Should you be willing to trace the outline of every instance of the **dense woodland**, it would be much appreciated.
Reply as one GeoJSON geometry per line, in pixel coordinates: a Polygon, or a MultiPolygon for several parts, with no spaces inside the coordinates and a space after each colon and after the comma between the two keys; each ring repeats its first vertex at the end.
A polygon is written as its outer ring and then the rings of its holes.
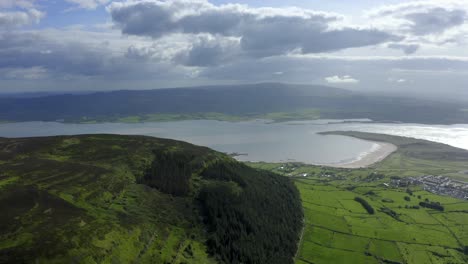
{"type": "Polygon", "coordinates": [[[146,172],[143,178],[140,182],[160,190],[165,193],[171,194],[179,196],[188,194],[190,188],[191,166],[189,158],[185,155],[181,153],[168,151],[164,152],[152,151],[155,156],[150,168],[146,172]]]}
{"type": "Polygon", "coordinates": [[[219,162],[210,166],[202,173],[203,177],[218,180],[218,183],[207,186],[201,190],[199,197],[203,210],[204,219],[209,231],[209,237],[208,244],[212,254],[218,259],[226,263],[275,263],[282,264],[293,263],[293,257],[297,249],[299,233],[302,226],[303,214],[298,191],[292,182],[286,178],[269,172],[253,170],[242,164],[219,162]]]}

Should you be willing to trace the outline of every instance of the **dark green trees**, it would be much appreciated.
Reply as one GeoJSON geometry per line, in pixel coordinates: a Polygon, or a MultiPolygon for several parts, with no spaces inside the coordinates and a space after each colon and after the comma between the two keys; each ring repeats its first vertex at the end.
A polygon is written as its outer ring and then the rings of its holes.
{"type": "Polygon", "coordinates": [[[438,202],[421,202],[418,204],[422,207],[424,207],[440,211],[444,211],[444,207],[438,202]]]}
{"type": "Polygon", "coordinates": [[[360,197],[355,197],[355,199],[354,200],[360,203],[369,214],[374,214],[375,212],[373,208],[367,201],[360,197]]]}
{"type": "Polygon", "coordinates": [[[293,257],[297,249],[297,245],[302,222],[303,214],[298,191],[292,182],[287,178],[268,172],[255,170],[239,163],[214,163],[202,173],[203,177],[219,180],[218,183],[205,187],[200,193],[199,197],[203,210],[203,216],[209,232],[208,244],[212,254],[225,263],[275,263],[282,264],[293,263],[293,257]]]}
{"type": "Polygon", "coordinates": [[[147,185],[158,189],[163,192],[178,196],[185,195],[190,191],[190,184],[191,170],[190,161],[186,156],[181,153],[175,152],[155,152],[155,157],[150,167],[145,174],[141,183],[143,183],[147,185]]]}

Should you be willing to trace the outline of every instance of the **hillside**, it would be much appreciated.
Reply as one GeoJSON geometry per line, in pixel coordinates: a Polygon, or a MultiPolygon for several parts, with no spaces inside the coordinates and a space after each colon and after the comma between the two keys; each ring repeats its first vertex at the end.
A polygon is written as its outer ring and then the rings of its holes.
{"type": "Polygon", "coordinates": [[[464,111],[467,105],[403,98],[374,96],[356,93],[337,88],[313,85],[298,85],[275,83],[260,83],[260,84],[161,89],[154,90],[101,92],[89,94],[57,95],[28,98],[0,98],[0,121],[16,122],[21,121],[54,121],[58,120],[66,122],[97,122],[160,121],[191,119],[238,120],[253,118],[267,118],[277,120],[331,118],[367,118],[377,121],[384,121],[446,124],[451,123],[468,123],[468,112],[464,111]]]}
{"type": "Polygon", "coordinates": [[[0,263],[281,263],[292,263],[302,223],[302,211],[298,192],[289,179],[273,173],[250,168],[223,154],[208,149],[177,141],[139,136],[95,135],[81,135],[38,138],[0,139],[0,241],[0,263]]]}

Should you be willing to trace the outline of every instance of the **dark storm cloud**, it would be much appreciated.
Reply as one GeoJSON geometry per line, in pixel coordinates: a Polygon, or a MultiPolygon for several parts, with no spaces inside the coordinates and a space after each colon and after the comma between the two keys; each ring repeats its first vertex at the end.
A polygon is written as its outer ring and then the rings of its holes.
{"type": "MultiPolygon", "coordinates": [[[[332,22],[340,21],[340,17],[332,14],[312,12],[307,10],[297,9],[252,8],[238,5],[229,5],[215,6],[205,1],[193,0],[194,1],[180,0],[176,1],[142,1],[112,4],[109,8],[113,21],[121,29],[124,34],[142,36],[148,36],[156,39],[172,33],[201,34],[209,34],[219,36],[239,38],[243,56],[261,57],[279,55],[290,52],[309,53],[317,53],[373,45],[389,41],[397,41],[399,38],[388,33],[376,30],[351,28],[334,29],[330,26],[332,22]]],[[[220,46],[213,45],[210,53],[209,46],[202,45],[192,48],[192,58],[189,65],[204,65],[212,63],[204,61],[197,62],[197,58],[204,58],[196,54],[205,54],[210,55],[221,52],[220,46]]]]}

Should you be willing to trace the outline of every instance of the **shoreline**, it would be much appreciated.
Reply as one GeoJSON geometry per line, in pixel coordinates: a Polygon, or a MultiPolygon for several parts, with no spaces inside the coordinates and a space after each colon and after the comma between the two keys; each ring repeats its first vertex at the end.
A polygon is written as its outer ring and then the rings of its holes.
{"type": "Polygon", "coordinates": [[[323,166],[339,168],[350,168],[348,169],[364,168],[368,167],[383,160],[396,151],[399,148],[395,145],[390,143],[371,141],[369,141],[376,145],[375,149],[373,149],[366,153],[361,154],[356,160],[349,162],[333,164],[328,164],[323,166]]]}

